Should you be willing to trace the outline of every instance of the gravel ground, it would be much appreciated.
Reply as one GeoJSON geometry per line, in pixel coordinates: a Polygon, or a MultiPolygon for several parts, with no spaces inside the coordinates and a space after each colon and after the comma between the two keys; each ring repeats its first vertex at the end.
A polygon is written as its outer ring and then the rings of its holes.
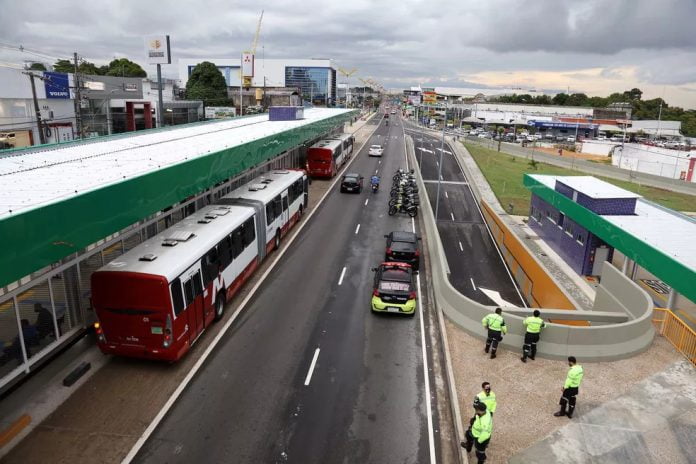
{"type": "MultiPolygon", "coordinates": [[[[484,340],[469,336],[451,322],[446,320],[447,332],[459,403],[465,427],[473,413],[472,403],[475,395],[481,391],[481,382],[486,381],[490,382],[498,400],[492,437],[487,453],[487,464],[505,463],[513,455],[547,436],[569,422],[568,418],[554,417],[568,368],[567,363],[542,359],[530,360],[525,364],[520,361],[521,351],[515,352],[499,349],[497,358],[492,360],[483,352],[484,340]]],[[[609,400],[622,395],[636,383],[662,370],[676,361],[683,359],[663,337],[657,335],[652,345],[646,352],[632,358],[615,362],[585,363],[579,358],[578,363],[583,365],[585,374],[578,398],[576,417],[609,400]]],[[[473,451],[470,455],[470,462],[476,462],[473,451]]]]}

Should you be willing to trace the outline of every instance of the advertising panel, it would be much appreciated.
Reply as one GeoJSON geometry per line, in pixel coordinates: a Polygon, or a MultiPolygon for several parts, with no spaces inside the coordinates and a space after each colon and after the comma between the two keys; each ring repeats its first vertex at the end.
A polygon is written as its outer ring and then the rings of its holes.
{"type": "Polygon", "coordinates": [[[254,77],[254,55],[250,53],[242,53],[242,73],[243,77],[254,77]]]}
{"type": "Polygon", "coordinates": [[[437,103],[437,94],[433,91],[427,91],[422,92],[423,103],[426,104],[433,104],[437,103]]]}
{"type": "Polygon", "coordinates": [[[408,100],[411,105],[417,106],[421,104],[421,96],[419,95],[411,95],[408,100]]]}
{"type": "Polygon", "coordinates": [[[68,73],[49,72],[43,72],[44,79],[43,80],[45,88],[46,98],[51,99],[70,99],[70,93],[68,73]]]}
{"type": "Polygon", "coordinates": [[[146,55],[148,60],[148,64],[171,64],[170,40],[168,35],[160,36],[151,36],[145,38],[145,43],[146,55]]]}
{"type": "Polygon", "coordinates": [[[221,118],[236,117],[236,107],[205,107],[205,119],[216,119],[221,118]]]}

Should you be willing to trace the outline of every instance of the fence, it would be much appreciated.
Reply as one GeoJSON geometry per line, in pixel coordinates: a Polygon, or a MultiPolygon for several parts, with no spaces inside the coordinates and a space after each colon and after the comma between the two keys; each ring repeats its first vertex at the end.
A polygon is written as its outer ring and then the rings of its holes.
{"type": "Polygon", "coordinates": [[[688,326],[676,315],[671,310],[664,308],[655,308],[652,321],[655,325],[657,331],[663,336],[680,352],[693,364],[696,365],[696,332],[688,326]]]}

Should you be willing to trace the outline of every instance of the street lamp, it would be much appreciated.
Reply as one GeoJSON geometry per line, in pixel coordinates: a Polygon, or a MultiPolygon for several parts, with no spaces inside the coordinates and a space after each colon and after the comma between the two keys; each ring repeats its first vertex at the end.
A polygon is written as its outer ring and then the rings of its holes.
{"type": "Polygon", "coordinates": [[[438,217],[439,205],[440,193],[442,177],[441,173],[442,173],[443,156],[444,150],[445,132],[447,113],[447,103],[445,100],[445,124],[443,124],[442,135],[441,147],[439,160],[438,173],[438,178],[436,198],[435,213],[435,220],[437,221],[438,217]]]}

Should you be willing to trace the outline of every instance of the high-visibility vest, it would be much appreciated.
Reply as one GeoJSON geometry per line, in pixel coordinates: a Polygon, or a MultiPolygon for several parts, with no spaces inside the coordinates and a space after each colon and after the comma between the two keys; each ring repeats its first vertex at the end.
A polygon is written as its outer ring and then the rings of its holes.
{"type": "Polygon", "coordinates": [[[480,416],[477,414],[471,428],[471,433],[474,438],[476,438],[479,443],[482,443],[490,438],[492,431],[492,415],[487,411],[482,415],[480,416]]]}
{"type": "Polygon", "coordinates": [[[479,401],[485,404],[488,412],[495,413],[497,406],[496,395],[492,391],[487,395],[485,391],[481,391],[476,397],[479,401]]]}
{"type": "Polygon", "coordinates": [[[578,364],[576,364],[569,369],[565,383],[563,388],[568,388],[579,387],[581,382],[583,378],[584,372],[582,366],[578,364]]]}
{"type": "Polygon", "coordinates": [[[503,331],[503,334],[507,332],[505,325],[504,319],[502,316],[495,313],[486,315],[482,321],[483,326],[491,330],[498,331],[498,332],[503,331]]]}
{"type": "Polygon", "coordinates": [[[541,329],[545,327],[545,322],[540,317],[531,316],[526,318],[523,322],[526,328],[526,332],[531,333],[540,333],[541,329]]]}

